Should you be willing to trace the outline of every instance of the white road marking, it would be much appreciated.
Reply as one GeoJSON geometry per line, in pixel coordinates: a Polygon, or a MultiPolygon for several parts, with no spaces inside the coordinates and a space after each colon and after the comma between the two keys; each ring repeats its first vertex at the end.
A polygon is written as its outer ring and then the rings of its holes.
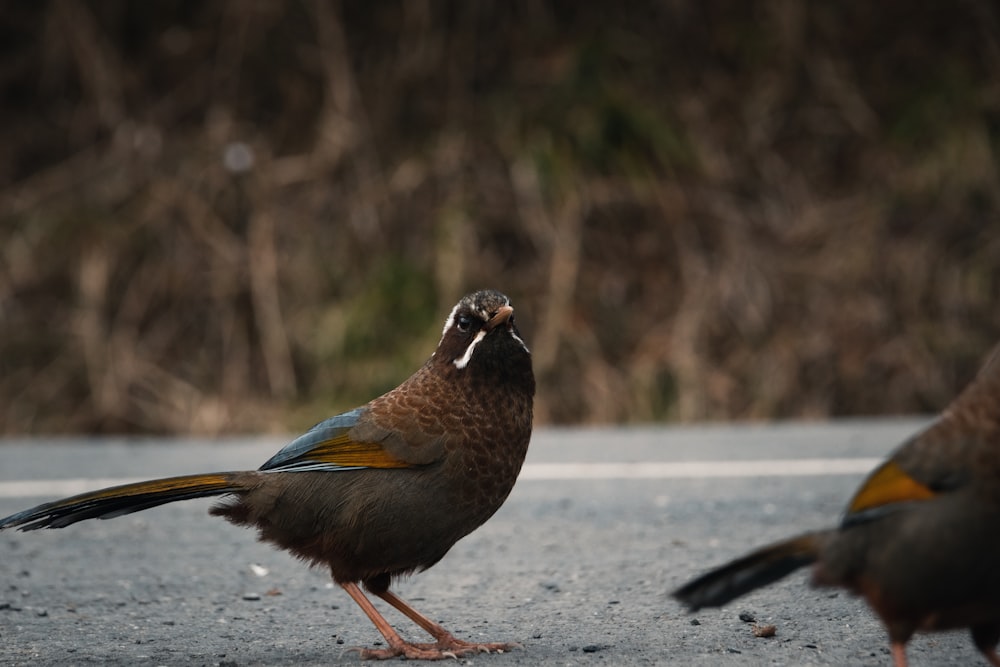
{"type": "Polygon", "coordinates": [[[825,459],[795,459],[659,462],[615,463],[538,463],[525,465],[519,478],[523,480],[548,481],[562,480],[669,479],[753,478],[766,477],[849,475],[866,473],[879,464],[880,458],[825,459]]]}
{"type": "MultiPolygon", "coordinates": [[[[817,458],[813,459],[789,459],[663,462],[551,463],[528,463],[523,468],[519,478],[525,481],[553,481],[598,480],[750,478],[819,476],[864,474],[875,468],[882,460],[877,458],[817,458]]],[[[106,487],[141,481],[141,478],[101,479],[79,479],[0,481],[0,498],[64,497],[106,487]]]]}

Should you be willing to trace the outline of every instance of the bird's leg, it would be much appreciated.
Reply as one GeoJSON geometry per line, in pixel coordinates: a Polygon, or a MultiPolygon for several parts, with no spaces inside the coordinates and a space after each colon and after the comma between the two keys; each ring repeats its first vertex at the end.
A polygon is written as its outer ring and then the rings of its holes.
{"type": "Polygon", "coordinates": [[[894,667],[908,667],[908,663],[906,653],[906,646],[905,642],[897,641],[892,641],[891,646],[891,652],[894,667]]]}
{"type": "MultiPolygon", "coordinates": [[[[372,622],[388,643],[391,650],[402,650],[406,644],[395,630],[383,617],[355,583],[351,582],[339,584],[353,599],[372,622]]],[[[377,657],[368,655],[369,649],[358,649],[362,658],[377,657]]],[[[383,657],[393,657],[387,655],[383,657]]],[[[378,653],[382,651],[374,651],[378,653]]]]}
{"type": "Polygon", "coordinates": [[[385,649],[370,649],[360,648],[356,649],[362,659],[388,659],[402,656],[408,659],[437,660],[457,657],[458,653],[444,649],[437,645],[421,645],[405,642],[395,630],[378,611],[371,602],[360,589],[355,582],[339,584],[353,599],[372,622],[385,639],[389,646],[385,649]]]}
{"type": "Polygon", "coordinates": [[[433,644],[415,644],[415,646],[427,649],[437,649],[450,656],[459,657],[467,654],[478,653],[502,652],[523,647],[515,643],[480,643],[468,642],[458,639],[442,626],[425,616],[389,590],[374,593],[410,619],[429,634],[437,641],[433,644]]]}

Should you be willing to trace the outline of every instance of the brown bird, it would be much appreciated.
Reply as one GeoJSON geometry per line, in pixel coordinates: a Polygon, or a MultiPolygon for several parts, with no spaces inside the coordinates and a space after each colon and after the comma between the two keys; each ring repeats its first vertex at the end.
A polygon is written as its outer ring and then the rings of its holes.
{"type": "Polygon", "coordinates": [[[110,518],[184,499],[229,495],[210,511],[240,525],[256,527],[261,538],[315,565],[328,566],[333,578],[361,608],[385,638],[388,649],[358,649],[363,658],[435,659],[511,649],[516,643],[466,643],[389,591],[393,579],[435,565],[457,541],[488,520],[507,498],[520,471],[530,439],[535,385],[529,350],[519,334],[508,297],[486,289],[463,297],[448,316],[437,350],[419,370],[398,387],[355,410],[327,419],[284,447],[256,471],[227,472],[167,478],[109,488],[47,503],[0,520],[0,529],[18,526],[23,530],[64,527],[89,518],[110,518]],[[359,588],[358,582],[428,632],[436,641],[418,644],[404,641],[359,588]]]}
{"type": "Polygon", "coordinates": [[[854,495],[838,528],[804,534],[760,549],[691,581],[672,594],[693,611],[705,606],[721,606],[739,596],[776,581],[803,566],[813,564],[813,585],[842,587],[863,597],[887,627],[895,666],[906,667],[906,644],[915,633],[969,628],[976,647],[993,666],[1000,667],[996,649],[1000,636],[1000,345],[974,381],[930,427],[907,440],[867,478],[854,495]]]}

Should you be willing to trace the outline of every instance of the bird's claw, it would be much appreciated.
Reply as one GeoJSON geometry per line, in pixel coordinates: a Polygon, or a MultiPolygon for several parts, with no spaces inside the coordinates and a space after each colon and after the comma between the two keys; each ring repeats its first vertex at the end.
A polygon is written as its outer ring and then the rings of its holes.
{"type": "Polygon", "coordinates": [[[481,644],[452,639],[445,642],[431,643],[410,643],[406,642],[383,649],[351,648],[364,660],[381,660],[401,657],[406,659],[417,660],[430,660],[457,659],[471,654],[486,653],[502,653],[517,648],[523,648],[520,644],[510,643],[489,643],[481,644]]]}

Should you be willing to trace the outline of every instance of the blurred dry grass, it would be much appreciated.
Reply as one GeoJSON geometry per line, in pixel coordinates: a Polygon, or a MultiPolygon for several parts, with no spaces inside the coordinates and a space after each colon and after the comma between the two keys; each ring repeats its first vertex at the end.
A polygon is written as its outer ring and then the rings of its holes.
{"type": "Polygon", "coordinates": [[[630,3],[520,2],[155,2],[55,0],[47,3],[7,3],[0,21],[0,432],[77,432],[218,433],[295,428],[354,405],[398,383],[430,353],[449,306],[467,289],[490,285],[511,294],[537,362],[539,422],[560,423],[806,417],[932,411],[963,385],[1000,331],[1000,187],[1000,19],[993,3],[813,3],[797,0],[630,3]]]}

